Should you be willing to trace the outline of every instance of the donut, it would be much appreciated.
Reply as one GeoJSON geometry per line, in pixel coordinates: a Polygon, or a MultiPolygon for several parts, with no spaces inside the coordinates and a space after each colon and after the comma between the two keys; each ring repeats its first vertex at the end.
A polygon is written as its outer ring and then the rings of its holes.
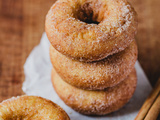
{"type": "Polygon", "coordinates": [[[0,120],[70,120],[70,119],[65,111],[60,107],[51,101],[40,97],[34,96],[29,96],[23,95],[25,96],[16,97],[6,100],[1,103],[0,104],[0,120]]]}
{"type": "Polygon", "coordinates": [[[134,38],[137,28],[137,14],[129,3],[125,0],[58,0],[50,9],[46,17],[45,26],[45,30],[49,40],[55,49],[61,53],[75,59],[86,62],[97,61],[107,57],[108,56],[121,51],[128,47],[134,38]]]}
{"type": "Polygon", "coordinates": [[[50,46],[50,58],[53,66],[62,79],[68,83],[72,85],[82,89],[95,90],[103,90],[104,88],[111,87],[116,85],[126,78],[134,67],[135,63],[137,59],[137,46],[134,40],[125,50],[108,57],[106,59],[99,61],[85,63],[87,62],[82,62],[75,60],[69,58],[62,54],[57,51],[54,47],[50,46]]]}
{"type": "Polygon", "coordinates": [[[121,108],[129,101],[133,94],[136,88],[137,81],[136,72],[134,69],[131,73],[126,79],[116,86],[109,88],[104,89],[106,90],[100,91],[92,91],[80,89],[70,85],[62,80],[53,68],[52,73],[52,80],[53,86],[55,90],[59,96],[64,102],[67,105],[76,111],[82,113],[82,114],[93,115],[103,115],[116,111],[121,108]]]}

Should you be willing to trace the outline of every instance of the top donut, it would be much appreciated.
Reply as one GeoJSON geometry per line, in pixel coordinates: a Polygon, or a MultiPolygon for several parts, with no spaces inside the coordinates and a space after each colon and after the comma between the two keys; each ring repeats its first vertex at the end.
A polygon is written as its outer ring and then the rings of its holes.
{"type": "Polygon", "coordinates": [[[48,13],[46,17],[45,28],[48,38],[55,49],[61,53],[75,59],[88,62],[100,60],[108,56],[121,51],[125,49],[132,41],[136,33],[137,25],[137,14],[129,3],[125,0],[58,0],[51,8],[48,13]]]}

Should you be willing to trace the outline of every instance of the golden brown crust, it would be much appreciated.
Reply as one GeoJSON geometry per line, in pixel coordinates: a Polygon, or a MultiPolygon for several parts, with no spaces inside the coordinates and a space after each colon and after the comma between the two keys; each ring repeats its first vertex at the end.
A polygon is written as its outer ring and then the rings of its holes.
{"type": "Polygon", "coordinates": [[[133,68],[137,58],[137,46],[135,42],[136,41],[133,41],[128,48],[125,49],[125,50],[111,56],[110,56],[103,60],[95,62],[89,63],[82,62],[75,60],[73,60],[63,55],[57,51],[51,46],[50,49],[50,55],[51,61],[58,74],[62,77],[61,78],[70,84],[77,87],[82,89],[95,90],[101,90],[105,88],[114,86],[126,78],[133,68]]]}
{"type": "Polygon", "coordinates": [[[0,118],[3,120],[20,120],[26,119],[25,120],[60,120],[70,120],[70,119],[65,111],[60,107],[51,101],[40,97],[32,96],[22,96],[14,98],[13,98],[3,101],[5,102],[0,103],[0,118]]]}
{"type": "Polygon", "coordinates": [[[52,71],[52,81],[54,88],[61,99],[69,106],[73,109],[83,114],[94,115],[102,115],[110,113],[119,109],[122,107],[129,101],[133,94],[136,88],[137,80],[135,68],[133,71],[126,79],[116,86],[111,88],[108,88],[102,91],[93,91],[83,90],[70,85],[62,80],[58,75],[54,69],[52,71]]]}
{"type": "Polygon", "coordinates": [[[137,20],[136,13],[130,4],[125,0],[58,0],[51,8],[48,13],[46,17],[45,28],[47,35],[51,43],[55,49],[63,54],[75,59],[82,61],[86,61],[88,62],[100,60],[108,56],[123,50],[131,43],[134,38],[136,32],[137,26],[137,20]],[[89,24],[85,22],[95,21],[100,23],[98,24],[89,24]]]}

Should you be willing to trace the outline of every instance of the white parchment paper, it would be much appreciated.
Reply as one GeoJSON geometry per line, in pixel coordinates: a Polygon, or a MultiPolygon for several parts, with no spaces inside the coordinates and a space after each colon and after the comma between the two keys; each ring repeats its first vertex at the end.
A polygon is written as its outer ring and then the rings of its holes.
{"type": "Polygon", "coordinates": [[[123,108],[118,111],[105,116],[98,116],[94,117],[82,115],[76,112],[69,107],[59,98],[54,89],[52,86],[51,79],[51,72],[52,66],[50,61],[49,52],[49,48],[50,44],[45,33],[44,33],[41,40],[39,45],[35,47],[27,59],[25,64],[24,65],[25,80],[22,88],[24,92],[28,95],[32,95],[39,96],[49,99],[56,103],[60,106],[67,112],[71,119],[72,120],[134,120],[140,108],[150,92],[152,88],[147,79],[143,71],[138,62],[136,62],[135,68],[136,68],[138,79],[137,87],[133,97],[132,98],[123,108]]]}

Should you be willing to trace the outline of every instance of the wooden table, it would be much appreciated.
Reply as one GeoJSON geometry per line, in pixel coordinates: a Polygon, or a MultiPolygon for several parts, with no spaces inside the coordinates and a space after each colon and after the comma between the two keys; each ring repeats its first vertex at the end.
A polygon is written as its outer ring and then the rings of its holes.
{"type": "MultiPolygon", "coordinates": [[[[0,0],[0,101],[15,96],[23,94],[22,89],[21,91],[22,84],[24,80],[23,65],[27,57],[33,48],[39,43],[41,36],[44,31],[44,24],[45,16],[49,8],[54,2],[56,0],[0,0]]],[[[136,37],[139,48],[139,60],[146,73],[152,84],[154,84],[157,79],[160,75],[160,62],[159,64],[160,58],[160,14],[159,16],[160,10],[159,8],[160,2],[159,0],[130,0],[133,5],[138,13],[139,17],[139,28],[138,33],[136,37]]]]}

